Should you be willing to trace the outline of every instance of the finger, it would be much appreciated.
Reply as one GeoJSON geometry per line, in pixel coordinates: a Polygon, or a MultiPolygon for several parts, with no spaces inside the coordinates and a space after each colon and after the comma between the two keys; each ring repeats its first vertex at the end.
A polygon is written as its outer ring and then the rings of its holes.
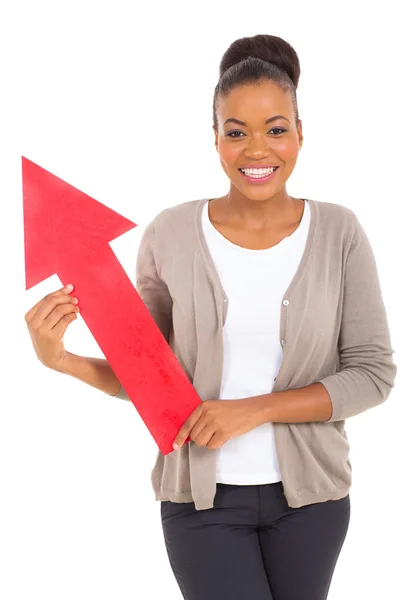
{"type": "Polygon", "coordinates": [[[80,312],[78,306],[70,302],[66,303],[58,304],[52,311],[47,318],[43,321],[42,328],[45,331],[50,331],[53,333],[58,333],[54,331],[54,330],[60,322],[65,323],[67,320],[67,324],[76,317],[77,313],[80,312]]]}
{"type": "Polygon", "coordinates": [[[52,336],[58,341],[62,339],[69,324],[77,319],[77,313],[69,313],[62,318],[52,330],[52,336]]]}
{"type": "Polygon", "coordinates": [[[65,286],[48,295],[38,301],[25,315],[25,319],[28,324],[37,313],[40,308],[44,305],[47,300],[51,295],[55,295],[68,294],[72,291],[73,287],[65,286]]]}
{"type": "Polygon", "coordinates": [[[190,433],[191,439],[199,446],[208,446],[210,441],[216,433],[215,423],[205,423],[196,433],[197,427],[197,423],[194,428],[190,433]]]}
{"type": "Polygon", "coordinates": [[[55,293],[47,296],[45,300],[31,320],[29,325],[34,330],[38,328],[42,328],[49,330],[53,328],[64,315],[77,308],[77,303],[74,298],[68,294],[60,293],[55,293]]]}
{"type": "Polygon", "coordinates": [[[202,405],[199,405],[192,413],[182,426],[177,435],[175,439],[173,444],[173,448],[176,449],[184,442],[190,433],[194,425],[196,424],[202,413],[202,405]]]}
{"type": "Polygon", "coordinates": [[[207,444],[207,448],[212,449],[217,449],[223,446],[230,438],[223,437],[217,433],[214,433],[214,434],[210,439],[207,444]]]}
{"type": "Polygon", "coordinates": [[[190,438],[197,443],[199,439],[203,442],[203,436],[207,434],[212,435],[214,432],[215,428],[212,424],[207,422],[205,414],[203,414],[201,418],[199,418],[195,424],[189,432],[190,438]],[[212,430],[211,434],[210,433],[211,428],[212,430]]]}

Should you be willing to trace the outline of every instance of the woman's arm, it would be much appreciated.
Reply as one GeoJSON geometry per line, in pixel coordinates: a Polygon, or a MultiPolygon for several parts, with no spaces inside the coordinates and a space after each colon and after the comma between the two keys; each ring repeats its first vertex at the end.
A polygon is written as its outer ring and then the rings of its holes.
{"type": "Polygon", "coordinates": [[[119,397],[125,399],[129,399],[127,395],[120,395],[121,385],[110,365],[106,359],[91,357],[85,357],[74,354],[68,351],[65,358],[57,371],[74,377],[110,395],[119,397]]]}
{"type": "Polygon", "coordinates": [[[330,395],[333,407],[332,416],[326,421],[339,421],[361,413],[384,402],[390,394],[395,382],[397,367],[393,360],[394,349],[392,347],[385,304],[383,299],[376,261],[371,244],[359,220],[355,217],[352,238],[345,268],[343,309],[338,348],[340,360],[340,371],[320,380],[330,395]]]}
{"type": "Polygon", "coordinates": [[[257,424],[269,422],[288,423],[296,423],[320,421],[328,421],[332,416],[333,409],[331,399],[324,385],[319,382],[304,387],[266,394],[242,399],[247,402],[251,410],[254,410],[257,424]]]}

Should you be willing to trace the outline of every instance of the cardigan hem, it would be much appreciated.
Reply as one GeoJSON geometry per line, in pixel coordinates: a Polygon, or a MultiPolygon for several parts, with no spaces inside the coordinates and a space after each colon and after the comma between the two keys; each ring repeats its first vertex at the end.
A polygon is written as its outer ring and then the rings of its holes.
{"type": "MultiPolygon", "coordinates": [[[[344,487],[329,491],[309,492],[308,491],[293,495],[284,493],[288,504],[292,508],[299,508],[303,506],[333,500],[337,500],[343,498],[348,495],[351,485],[347,485],[344,487]]],[[[168,501],[182,503],[194,502],[197,510],[201,510],[213,508],[214,496],[204,496],[198,497],[194,500],[190,490],[182,491],[170,490],[161,492],[162,491],[155,492],[155,497],[156,501],[168,501]]]]}
{"type": "Polygon", "coordinates": [[[351,485],[347,485],[344,487],[329,491],[309,492],[305,492],[295,495],[285,494],[287,501],[289,506],[293,508],[298,508],[305,505],[318,503],[327,501],[332,500],[337,500],[343,498],[348,495],[351,485]]]}

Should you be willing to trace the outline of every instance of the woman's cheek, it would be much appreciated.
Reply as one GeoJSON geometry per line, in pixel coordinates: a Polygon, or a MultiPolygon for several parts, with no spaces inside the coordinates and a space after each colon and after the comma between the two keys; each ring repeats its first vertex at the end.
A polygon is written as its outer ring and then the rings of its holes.
{"type": "Polygon", "coordinates": [[[225,173],[231,172],[233,168],[237,169],[236,165],[238,164],[240,153],[235,149],[224,152],[220,151],[220,159],[221,165],[225,173]]]}
{"type": "Polygon", "coordinates": [[[219,149],[220,159],[222,163],[225,163],[228,167],[233,164],[235,164],[238,158],[242,152],[244,147],[241,143],[232,144],[221,142],[219,149]]]}
{"type": "Polygon", "coordinates": [[[271,144],[271,149],[277,156],[281,158],[285,161],[288,161],[296,159],[299,151],[299,145],[297,140],[289,140],[276,140],[272,148],[271,144]]]}

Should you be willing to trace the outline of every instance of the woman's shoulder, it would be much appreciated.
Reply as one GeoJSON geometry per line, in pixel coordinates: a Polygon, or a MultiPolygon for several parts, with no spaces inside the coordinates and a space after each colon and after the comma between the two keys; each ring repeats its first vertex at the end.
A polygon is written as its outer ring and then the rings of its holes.
{"type": "Polygon", "coordinates": [[[353,230],[354,226],[358,221],[356,213],[348,207],[341,204],[313,199],[309,201],[314,205],[318,218],[319,227],[328,229],[331,231],[334,229],[350,234],[353,230]]]}
{"type": "Polygon", "coordinates": [[[189,231],[193,228],[197,211],[206,200],[207,199],[197,199],[173,205],[163,209],[158,213],[157,213],[153,219],[156,231],[161,233],[164,231],[182,231],[182,227],[189,231]]]}
{"type": "Polygon", "coordinates": [[[340,216],[344,219],[351,221],[356,217],[355,212],[348,207],[342,204],[312,199],[314,200],[309,200],[314,203],[320,213],[329,217],[336,216],[340,216]]]}

